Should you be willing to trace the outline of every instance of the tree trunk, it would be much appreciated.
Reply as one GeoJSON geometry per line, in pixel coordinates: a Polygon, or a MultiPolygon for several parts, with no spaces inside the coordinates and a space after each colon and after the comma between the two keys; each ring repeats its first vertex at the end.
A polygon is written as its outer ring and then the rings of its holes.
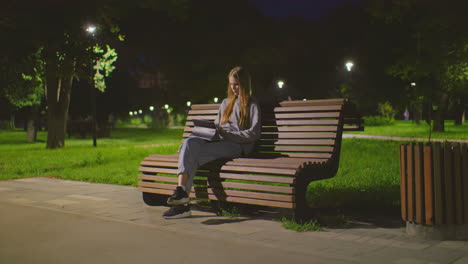
{"type": "Polygon", "coordinates": [[[10,116],[10,129],[15,129],[15,117],[14,113],[11,113],[10,116]]]}
{"type": "Polygon", "coordinates": [[[414,110],[413,115],[414,117],[413,118],[416,124],[419,125],[422,119],[422,113],[421,109],[418,108],[414,110]]]}
{"type": "Polygon", "coordinates": [[[448,96],[447,92],[444,91],[441,97],[440,96],[439,106],[435,113],[433,131],[440,132],[444,132],[445,130],[445,125],[444,125],[446,110],[447,112],[448,102],[448,96]]]}
{"type": "Polygon", "coordinates": [[[37,138],[38,118],[38,107],[37,105],[31,107],[29,116],[27,122],[27,141],[30,142],[36,142],[37,138]]]}
{"type": "Polygon", "coordinates": [[[465,120],[465,111],[462,107],[461,109],[457,109],[456,114],[455,120],[454,124],[457,126],[459,126],[463,124],[465,120]]]}
{"type": "MultiPolygon", "coordinates": [[[[58,69],[54,59],[49,60],[46,66],[46,95],[48,107],[48,125],[47,148],[63,148],[65,144],[65,137],[67,120],[72,86],[75,67],[75,63],[74,59],[66,58],[62,65],[61,74],[59,76],[59,69],[58,69]]],[[[51,54],[50,58],[54,58],[55,54],[51,54]]]]}

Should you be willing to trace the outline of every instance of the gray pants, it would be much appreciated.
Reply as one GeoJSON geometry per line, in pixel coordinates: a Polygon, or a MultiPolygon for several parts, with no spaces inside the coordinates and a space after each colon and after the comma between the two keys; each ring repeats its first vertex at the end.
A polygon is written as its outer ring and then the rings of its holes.
{"type": "Polygon", "coordinates": [[[229,141],[217,141],[211,142],[195,137],[189,137],[184,141],[179,150],[179,161],[178,165],[179,169],[178,173],[188,173],[188,180],[186,186],[186,191],[190,193],[196,172],[199,167],[211,161],[218,159],[231,159],[240,157],[242,152],[240,144],[229,141]]]}

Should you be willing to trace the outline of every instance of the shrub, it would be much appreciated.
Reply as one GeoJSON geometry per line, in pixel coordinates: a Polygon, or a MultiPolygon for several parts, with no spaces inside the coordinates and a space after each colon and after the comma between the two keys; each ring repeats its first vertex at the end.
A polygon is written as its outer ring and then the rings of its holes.
{"type": "Polygon", "coordinates": [[[367,126],[380,126],[391,125],[395,123],[395,119],[393,118],[386,117],[382,116],[365,116],[364,119],[364,124],[367,126]]]}
{"type": "Polygon", "coordinates": [[[388,119],[394,119],[396,112],[390,103],[391,102],[386,101],[386,102],[378,104],[378,111],[380,114],[382,116],[388,119]]]}

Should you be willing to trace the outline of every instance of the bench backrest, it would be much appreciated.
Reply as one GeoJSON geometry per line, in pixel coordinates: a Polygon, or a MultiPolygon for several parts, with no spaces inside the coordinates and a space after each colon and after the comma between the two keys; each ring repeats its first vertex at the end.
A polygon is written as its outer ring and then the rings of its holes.
{"type": "MultiPolygon", "coordinates": [[[[283,156],[299,158],[313,159],[319,161],[329,161],[335,154],[339,154],[344,121],[344,106],[347,99],[324,99],[322,100],[294,101],[284,101],[276,103],[260,103],[262,114],[262,136],[258,143],[256,150],[256,155],[271,156],[283,156]]],[[[184,129],[184,138],[188,137],[193,128],[193,119],[202,119],[215,120],[220,104],[201,104],[199,105],[192,105],[187,117],[186,125],[184,129]]],[[[350,126],[349,130],[355,130],[356,126],[350,126]]]]}

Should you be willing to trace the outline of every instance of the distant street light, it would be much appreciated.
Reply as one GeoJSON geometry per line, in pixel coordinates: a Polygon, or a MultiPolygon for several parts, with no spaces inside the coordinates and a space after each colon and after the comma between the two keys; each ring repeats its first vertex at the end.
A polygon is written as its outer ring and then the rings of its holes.
{"type": "Polygon", "coordinates": [[[349,61],[349,63],[348,61],[345,65],[347,69],[348,73],[349,72],[353,69],[351,68],[355,65],[353,63],[349,61]]]}
{"type": "Polygon", "coordinates": [[[94,34],[96,31],[96,26],[92,25],[90,25],[86,28],[86,32],[87,32],[92,35],[94,35],[94,34]]]}
{"type": "Polygon", "coordinates": [[[150,111],[154,111],[155,107],[154,109],[154,106],[150,106],[149,109],[150,111]]]}
{"type": "Polygon", "coordinates": [[[130,111],[129,114],[131,116],[133,116],[133,112],[130,111]]]}
{"type": "Polygon", "coordinates": [[[165,104],[164,107],[165,109],[169,109],[169,105],[167,104],[165,104]]]}
{"type": "Polygon", "coordinates": [[[219,97],[215,97],[214,99],[214,103],[217,103],[219,99],[217,98],[219,97]]]}
{"type": "Polygon", "coordinates": [[[191,105],[191,101],[187,101],[186,104],[189,108],[191,105]]]}
{"type": "MultiPolygon", "coordinates": [[[[97,148],[97,134],[96,105],[96,100],[94,78],[92,78],[91,81],[91,97],[90,95],[91,102],[92,118],[93,146],[97,148]]],[[[96,26],[92,25],[90,25],[85,28],[86,32],[94,38],[96,31],[96,26]]],[[[93,77],[94,72],[92,70],[92,75],[93,77]]]]}
{"type": "Polygon", "coordinates": [[[415,87],[416,85],[415,81],[414,83],[413,81],[411,84],[412,87],[415,87]]]}
{"type": "Polygon", "coordinates": [[[281,80],[277,82],[278,88],[282,89],[282,88],[284,85],[285,84],[284,81],[281,80]]]}
{"type": "Polygon", "coordinates": [[[144,113],[143,112],[141,109],[137,112],[140,114],[144,113]]]}
{"type": "Polygon", "coordinates": [[[135,111],[132,113],[136,116],[138,113],[139,112],[135,111]]]}

